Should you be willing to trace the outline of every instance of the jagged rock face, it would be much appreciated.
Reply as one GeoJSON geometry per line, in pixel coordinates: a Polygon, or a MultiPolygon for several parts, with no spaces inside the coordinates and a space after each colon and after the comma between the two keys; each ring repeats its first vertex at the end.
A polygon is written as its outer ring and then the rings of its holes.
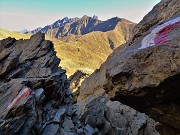
{"type": "Polygon", "coordinates": [[[88,124],[93,129],[91,130],[95,135],[98,130],[100,134],[113,135],[145,135],[143,134],[152,135],[159,135],[159,134],[155,129],[155,128],[157,124],[154,120],[150,119],[147,115],[140,113],[133,109],[125,105],[124,105],[117,101],[111,101],[107,98],[98,98],[88,97],[88,98],[82,101],[77,103],[77,113],[80,117],[81,123],[85,124],[86,125],[88,124]]]}
{"type": "Polygon", "coordinates": [[[81,85],[82,82],[88,77],[89,77],[90,74],[85,72],[86,71],[81,70],[77,70],[74,74],[69,77],[68,79],[70,82],[70,89],[73,93],[73,101],[76,102],[77,102],[77,98],[80,92],[79,89],[81,85]]]}
{"type": "MultiPolygon", "coordinates": [[[[72,94],[69,89],[69,82],[66,77],[65,72],[66,71],[58,67],[59,61],[55,54],[52,42],[44,40],[44,34],[37,33],[28,40],[22,40],[16,41],[15,39],[9,38],[0,41],[0,108],[0,135],[75,135],[88,135],[99,134],[106,135],[113,134],[111,135],[127,134],[140,135],[144,133],[158,135],[155,129],[154,129],[157,123],[144,114],[138,112],[131,108],[121,104],[118,102],[112,102],[107,98],[98,98],[100,99],[88,98],[90,99],[73,105],[69,104],[72,102],[72,94]]],[[[80,76],[75,78],[80,78],[85,74],[76,72],[80,76]]],[[[73,76],[71,80],[74,80],[73,76]]]]}
{"type": "Polygon", "coordinates": [[[161,0],[161,2],[154,7],[153,10],[152,10],[144,17],[142,21],[140,21],[140,23],[136,25],[136,27],[134,29],[134,35],[135,33],[134,40],[132,41],[140,39],[137,37],[144,36],[145,32],[149,32],[147,31],[154,26],[157,26],[155,25],[160,24],[173,17],[174,16],[178,15],[180,13],[179,8],[180,4],[178,0],[171,0],[173,1],[167,0],[161,0]]]}
{"type": "Polygon", "coordinates": [[[73,75],[68,78],[68,79],[70,82],[70,88],[73,93],[77,91],[81,85],[81,84],[84,80],[85,78],[89,77],[89,74],[82,70],[77,70],[73,75]]]}
{"type": "Polygon", "coordinates": [[[139,111],[144,112],[163,124],[163,126],[159,126],[159,131],[163,134],[178,134],[180,130],[180,116],[179,112],[180,108],[180,94],[179,90],[180,76],[180,40],[180,21],[179,0],[162,0],[159,4],[154,7],[152,11],[148,13],[140,23],[136,26],[134,30],[135,35],[130,42],[116,49],[108,58],[106,62],[101,65],[100,69],[96,70],[92,75],[83,82],[80,88],[80,95],[77,100],[83,100],[90,95],[97,96],[108,95],[111,99],[119,101],[134,108],[139,111]]]}
{"type": "Polygon", "coordinates": [[[72,100],[72,96],[70,90],[68,89],[69,85],[69,81],[67,79],[65,74],[65,70],[58,67],[60,60],[56,56],[53,46],[52,42],[45,40],[44,34],[38,33],[32,36],[29,40],[22,40],[16,41],[15,39],[9,38],[0,41],[0,135],[29,134],[39,134],[44,131],[43,125],[49,121],[55,112],[58,107],[68,103],[72,100]],[[47,112],[49,108],[53,109],[51,113],[47,112]]]}

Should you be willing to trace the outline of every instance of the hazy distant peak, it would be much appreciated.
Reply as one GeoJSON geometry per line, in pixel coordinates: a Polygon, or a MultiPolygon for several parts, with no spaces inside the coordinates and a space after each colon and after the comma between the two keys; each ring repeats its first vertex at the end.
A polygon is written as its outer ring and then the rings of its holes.
{"type": "Polygon", "coordinates": [[[67,17],[65,17],[61,20],[68,20],[70,18],[67,17]]]}
{"type": "Polygon", "coordinates": [[[30,32],[30,30],[26,29],[22,30],[17,32],[22,33],[24,33],[25,34],[30,32]]]}
{"type": "Polygon", "coordinates": [[[113,17],[105,21],[111,21],[109,20],[117,21],[121,21],[122,19],[118,17],[113,17]]]}
{"type": "Polygon", "coordinates": [[[64,17],[62,20],[60,19],[55,22],[51,25],[51,28],[61,27],[65,25],[66,23],[70,23],[70,22],[74,21],[74,18],[72,18],[64,17]]]}
{"type": "Polygon", "coordinates": [[[37,30],[42,29],[42,27],[39,27],[34,30],[37,30]]]}
{"type": "Polygon", "coordinates": [[[94,19],[98,19],[98,16],[94,15],[93,18],[94,19]]]}
{"type": "Polygon", "coordinates": [[[85,15],[81,18],[91,18],[89,16],[85,15]]]}
{"type": "Polygon", "coordinates": [[[85,15],[80,19],[89,19],[89,18],[93,19],[98,20],[98,16],[95,15],[92,17],[85,15]]]}

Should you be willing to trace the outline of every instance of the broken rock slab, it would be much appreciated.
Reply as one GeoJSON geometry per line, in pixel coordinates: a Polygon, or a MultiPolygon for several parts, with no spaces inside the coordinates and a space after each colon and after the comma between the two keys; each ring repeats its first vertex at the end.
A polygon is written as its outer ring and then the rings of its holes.
{"type": "Polygon", "coordinates": [[[107,98],[103,97],[99,97],[101,98],[94,98],[82,101],[81,103],[76,103],[80,105],[84,104],[82,105],[84,106],[78,106],[77,109],[77,113],[79,113],[80,119],[83,124],[87,124],[84,129],[87,129],[87,134],[90,133],[88,134],[95,132],[95,128],[97,128],[100,134],[118,135],[120,134],[127,135],[139,135],[143,134],[152,135],[159,135],[159,134],[156,130],[156,125],[158,125],[158,122],[156,122],[152,119],[150,118],[146,115],[135,110],[134,109],[120,103],[120,102],[116,101],[112,101],[107,98]]]}

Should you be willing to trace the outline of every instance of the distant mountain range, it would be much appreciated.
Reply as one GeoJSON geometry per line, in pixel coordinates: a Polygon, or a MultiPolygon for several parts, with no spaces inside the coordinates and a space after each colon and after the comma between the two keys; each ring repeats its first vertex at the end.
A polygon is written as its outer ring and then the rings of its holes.
{"type": "Polygon", "coordinates": [[[68,18],[66,17],[42,28],[38,28],[32,31],[24,30],[20,32],[22,33],[8,31],[0,28],[0,37],[1,39],[9,37],[14,37],[18,39],[24,38],[25,39],[29,38],[31,34],[36,34],[34,33],[41,32],[46,33],[46,39],[53,41],[55,49],[59,58],[61,58],[61,66],[67,70],[68,76],[73,74],[76,70],[81,69],[87,71],[91,73],[101,65],[106,59],[109,54],[115,49],[119,46],[123,44],[131,38],[133,29],[135,24],[125,19],[121,19],[117,17],[112,18],[105,21],[100,21],[97,16],[90,17],[86,16],[81,17],[83,18],[68,18]],[[21,34],[25,32],[27,34],[21,34]]]}
{"type": "Polygon", "coordinates": [[[125,19],[123,19],[116,17],[103,21],[99,20],[97,16],[90,17],[85,15],[81,18],[70,18],[66,17],[60,20],[58,20],[52,24],[41,28],[41,27],[35,29],[31,31],[25,30],[22,31],[22,33],[28,34],[26,33],[34,34],[38,32],[40,32],[44,33],[48,36],[52,38],[55,38],[60,39],[64,41],[74,41],[78,39],[83,35],[88,34],[88,33],[97,31],[102,32],[112,31],[113,30],[117,28],[115,27],[121,28],[122,31],[124,36],[125,36],[126,40],[130,37],[128,36],[134,25],[135,24],[125,19]]]}

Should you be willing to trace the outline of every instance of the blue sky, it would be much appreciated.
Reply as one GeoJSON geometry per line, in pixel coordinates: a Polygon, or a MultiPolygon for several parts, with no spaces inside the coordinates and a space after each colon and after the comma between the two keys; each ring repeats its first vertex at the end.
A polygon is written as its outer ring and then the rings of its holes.
{"type": "Polygon", "coordinates": [[[121,18],[125,18],[134,22],[138,23],[142,19],[144,15],[148,13],[160,0],[0,0],[0,27],[3,28],[16,31],[24,29],[34,29],[40,26],[44,26],[50,24],[59,19],[61,19],[66,16],[71,18],[76,17],[81,17],[85,15],[91,16],[96,15],[100,18],[98,19],[105,20],[117,16],[121,18]]]}

